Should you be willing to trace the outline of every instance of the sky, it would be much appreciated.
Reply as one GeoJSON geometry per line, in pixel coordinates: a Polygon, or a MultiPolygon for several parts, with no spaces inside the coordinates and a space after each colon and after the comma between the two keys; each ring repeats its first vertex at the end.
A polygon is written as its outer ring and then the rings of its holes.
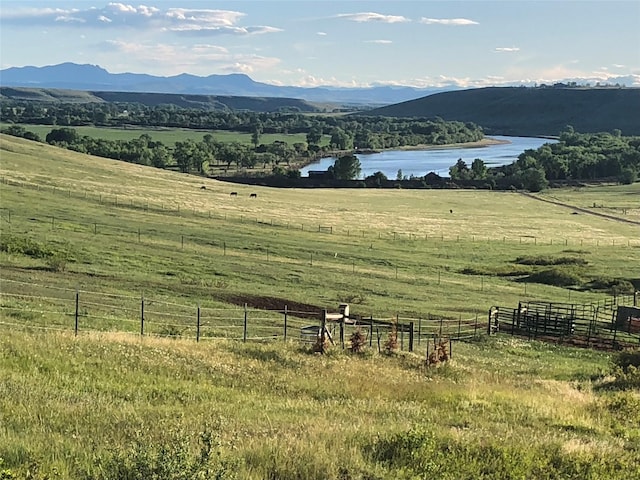
{"type": "Polygon", "coordinates": [[[142,3],[77,0],[73,1],[5,0],[0,1],[0,68],[55,65],[66,62],[97,65],[112,73],[143,73],[168,77],[184,73],[202,76],[216,74],[245,73],[256,81],[277,85],[312,87],[317,86],[362,87],[378,85],[402,85],[420,87],[456,86],[469,88],[495,85],[555,83],[563,80],[584,83],[617,83],[640,87],[640,0],[614,1],[543,0],[459,1],[348,0],[336,1],[308,0],[199,1],[181,0],[137,0],[142,3]]]}

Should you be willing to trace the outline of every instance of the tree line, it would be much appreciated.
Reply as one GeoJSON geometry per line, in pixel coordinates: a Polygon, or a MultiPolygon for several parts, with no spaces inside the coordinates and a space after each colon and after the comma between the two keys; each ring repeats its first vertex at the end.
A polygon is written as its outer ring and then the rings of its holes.
{"type": "Polygon", "coordinates": [[[39,103],[10,101],[1,104],[3,122],[14,123],[3,129],[5,133],[41,142],[39,136],[25,129],[26,124],[50,124],[54,126],[44,140],[50,144],[93,155],[161,168],[176,168],[185,173],[209,174],[212,167],[232,168],[250,170],[260,166],[265,170],[271,169],[273,174],[296,176],[296,171],[290,165],[304,163],[337,151],[367,150],[422,145],[439,145],[477,141],[483,138],[482,129],[475,124],[424,118],[412,119],[360,116],[326,116],[291,113],[217,112],[162,106],[152,107],[136,104],[53,104],[49,106],[39,103]],[[113,127],[128,125],[196,128],[203,131],[202,141],[188,140],[166,145],[146,134],[132,140],[111,140],[80,135],[74,127],[80,125],[108,126],[113,127]],[[212,130],[232,131],[251,134],[251,146],[238,142],[222,142],[215,139],[212,130]],[[305,141],[291,144],[281,140],[266,144],[260,142],[264,133],[305,133],[305,141]]]}
{"type": "Polygon", "coordinates": [[[470,167],[461,158],[450,169],[450,176],[452,180],[460,182],[484,182],[491,188],[505,189],[514,188],[536,192],[555,184],[561,185],[575,182],[599,180],[611,180],[630,185],[637,180],[640,169],[640,136],[622,136],[620,131],[616,130],[612,133],[578,133],[569,125],[560,135],[558,142],[545,144],[535,150],[529,149],[520,154],[517,160],[511,164],[492,168],[488,168],[481,159],[475,159],[470,167]]]}

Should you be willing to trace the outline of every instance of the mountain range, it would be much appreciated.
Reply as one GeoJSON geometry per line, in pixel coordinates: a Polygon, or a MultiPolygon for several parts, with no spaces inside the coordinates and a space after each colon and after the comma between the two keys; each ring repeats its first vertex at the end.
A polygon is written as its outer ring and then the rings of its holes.
{"type": "Polygon", "coordinates": [[[94,91],[213,95],[255,97],[293,98],[322,103],[330,103],[344,105],[367,105],[378,106],[392,104],[422,97],[435,93],[460,88],[455,86],[426,88],[422,89],[408,86],[376,86],[364,88],[320,87],[309,88],[290,86],[279,86],[255,81],[245,74],[211,75],[204,77],[187,74],[166,77],[133,73],[122,73],[114,74],[96,65],[68,63],[55,65],[40,67],[29,66],[7,68],[0,71],[0,85],[4,87],[23,87],[94,91]]]}

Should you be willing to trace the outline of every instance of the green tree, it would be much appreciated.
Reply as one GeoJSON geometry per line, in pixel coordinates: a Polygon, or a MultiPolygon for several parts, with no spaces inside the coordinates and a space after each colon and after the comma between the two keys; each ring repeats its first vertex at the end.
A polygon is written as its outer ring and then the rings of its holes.
{"type": "Polygon", "coordinates": [[[483,160],[477,158],[472,162],[471,169],[471,178],[475,180],[481,180],[486,178],[487,174],[487,168],[483,160]]]}
{"type": "Polygon", "coordinates": [[[318,126],[313,126],[309,131],[306,136],[306,140],[309,145],[319,145],[320,142],[322,138],[322,127],[318,126]]]}
{"type": "Polygon", "coordinates": [[[336,159],[333,166],[328,169],[332,172],[334,178],[340,180],[352,180],[358,178],[361,172],[361,165],[359,159],[354,155],[345,155],[336,159]]]}
{"type": "Polygon", "coordinates": [[[378,171],[373,174],[365,178],[365,184],[369,187],[381,187],[388,179],[384,173],[380,171],[378,171]]]}
{"type": "Polygon", "coordinates": [[[469,168],[461,157],[456,163],[456,164],[450,167],[449,172],[451,179],[456,180],[468,180],[470,177],[470,172],[469,168]]]}

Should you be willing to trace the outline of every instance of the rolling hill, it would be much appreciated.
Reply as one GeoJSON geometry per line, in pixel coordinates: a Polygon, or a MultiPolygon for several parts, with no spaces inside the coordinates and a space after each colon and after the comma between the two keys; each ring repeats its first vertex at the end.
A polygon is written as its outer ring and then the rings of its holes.
{"type": "Polygon", "coordinates": [[[128,103],[138,103],[150,106],[164,105],[173,105],[182,108],[230,111],[245,110],[259,112],[293,111],[308,113],[317,113],[335,109],[337,105],[325,104],[315,104],[305,100],[292,98],[227,96],[184,94],[97,91],[68,90],[44,88],[14,87],[0,87],[0,100],[22,100],[55,103],[115,102],[128,103]]]}
{"type": "Polygon", "coordinates": [[[489,134],[536,136],[555,136],[568,125],[573,126],[575,130],[584,133],[619,130],[625,135],[640,135],[640,88],[574,88],[552,87],[527,88],[523,87],[489,87],[485,88],[438,93],[422,98],[380,108],[369,111],[366,115],[379,115],[393,117],[439,117],[443,119],[477,123],[489,134]]]}

